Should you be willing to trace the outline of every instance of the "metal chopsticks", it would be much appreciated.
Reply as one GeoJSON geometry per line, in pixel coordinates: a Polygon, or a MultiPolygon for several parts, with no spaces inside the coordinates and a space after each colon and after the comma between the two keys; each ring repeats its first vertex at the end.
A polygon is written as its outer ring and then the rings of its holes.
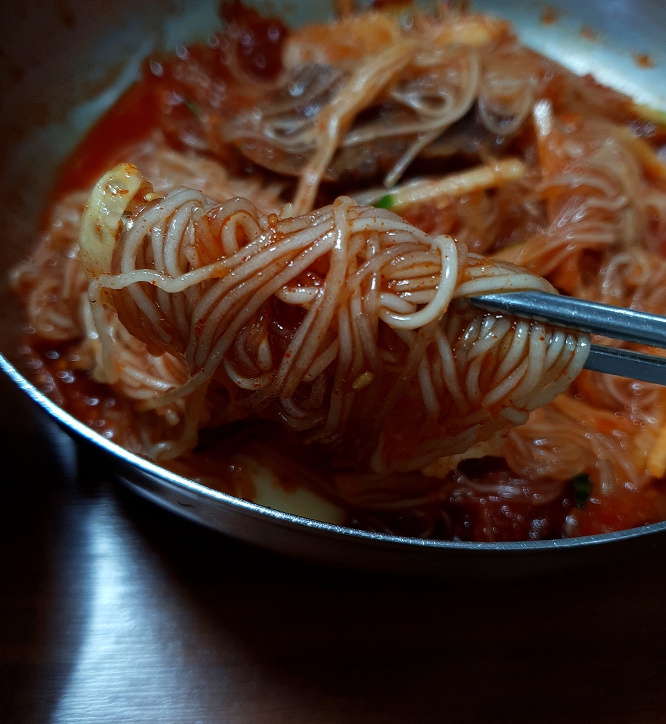
{"type": "MultiPolygon", "coordinates": [[[[511,292],[483,295],[469,299],[475,306],[487,310],[501,312],[566,328],[656,347],[666,349],[666,317],[544,292],[511,292]]],[[[627,350],[593,344],[585,365],[587,369],[659,384],[666,385],[666,358],[659,357],[627,350]]]]}

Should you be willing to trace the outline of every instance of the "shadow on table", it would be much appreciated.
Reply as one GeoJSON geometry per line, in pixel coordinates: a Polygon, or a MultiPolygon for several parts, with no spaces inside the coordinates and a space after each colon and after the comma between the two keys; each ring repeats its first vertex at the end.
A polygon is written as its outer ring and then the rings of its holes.
{"type": "Polygon", "coordinates": [[[69,622],[85,618],[85,597],[72,595],[72,590],[84,578],[77,553],[85,536],[81,516],[74,514],[76,506],[86,506],[80,492],[75,493],[77,471],[76,452],[71,441],[40,413],[32,408],[0,374],[0,460],[2,465],[0,483],[0,721],[25,723],[46,721],[66,682],[78,648],[80,627],[72,629],[69,622]]]}
{"type": "Polygon", "coordinates": [[[462,584],[337,571],[294,561],[239,544],[156,509],[134,495],[118,491],[123,510],[159,560],[172,584],[163,605],[170,608],[184,648],[198,653],[187,660],[199,685],[192,701],[201,703],[192,721],[289,722],[468,722],[609,722],[658,720],[666,709],[666,688],[663,684],[666,659],[666,580],[661,572],[666,561],[663,549],[646,548],[644,556],[614,569],[544,580],[499,584],[462,584]]]}

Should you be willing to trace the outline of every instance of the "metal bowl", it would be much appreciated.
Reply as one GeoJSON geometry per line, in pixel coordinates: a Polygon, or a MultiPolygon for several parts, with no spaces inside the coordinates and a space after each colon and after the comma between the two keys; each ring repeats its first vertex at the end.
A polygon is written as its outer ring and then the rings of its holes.
{"type": "MultiPolygon", "coordinates": [[[[339,566],[368,568],[393,572],[439,574],[468,579],[508,578],[611,563],[666,541],[666,522],[612,534],[566,540],[511,543],[469,543],[421,540],[366,533],[309,520],[252,504],[207,488],[169,472],[109,442],[53,404],[16,370],[16,351],[20,329],[20,309],[8,289],[6,270],[29,253],[36,243],[39,217],[58,165],[89,126],[139,74],[141,61],[151,52],[204,39],[219,25],[216,0],[153,0],[147,4],[123,0],[66,4],[42,0],[25,5],[13,3],[6,10],[0,37],[0,157],[3,167],[0,183],[0,211],[4,236],[0,259],[0,368],[31,400],[48,413],[68,433],[97,447],[101,463],[110,464],[122,481],[143,496],[180,515],[237,538],[284,553],[339,566]]],[[[588,3],[556,0],[547,7],[517,0],[483,0],[473,7],[512,19],[525,43],[581,73],[592,72],[601,80],[653,106],[666,109],[666,60],[663,56],[663,36],[666,31],[666,6],[659,0],[592,0],[588,3]]],[[[290,25],[331,17],[330,2],[290,2],[282,14],[290,25]]]]}

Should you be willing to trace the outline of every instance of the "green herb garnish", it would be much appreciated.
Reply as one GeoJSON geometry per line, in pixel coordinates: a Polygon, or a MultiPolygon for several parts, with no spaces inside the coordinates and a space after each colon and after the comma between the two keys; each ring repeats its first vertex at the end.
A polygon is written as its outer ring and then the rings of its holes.
{"type": "Polygon", "coordinates": [[[584,473],[579,473],[572,478],[575,500],[577,508],[584,509],[587,501],[593,489],[593,484],[588,474],[584,473]]]}
{"type": "Polygon", "coordinates": [[[192,101],[186,98],[183,101],[184,104],[198,119],[201,115],[201,111],[199,107],[192,101]]]}
{"type": "Polygon", "coordinates": [[[394,205],[393,197],[389,193],[380,198],[374,205],[377,208],[387,209],[390,210],[394,205]]]}

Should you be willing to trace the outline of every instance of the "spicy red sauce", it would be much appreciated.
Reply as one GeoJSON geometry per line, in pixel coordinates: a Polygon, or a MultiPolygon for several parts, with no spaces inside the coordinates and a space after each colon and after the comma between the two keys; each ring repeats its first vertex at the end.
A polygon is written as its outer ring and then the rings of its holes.
{"type": "Polygon", "coordinates": [[[229,25],[225,35],[232,40],[236,60],[245,72],[256,79],[263,81],[269,81],[275,78],[282,69],[282,46],[288,34],[287,28],[279,18],[264,18],[256,10],[243,6],[239,0],[230,2],[223,2],[221,9],[222,18],[229,25]]]}
{"type": "Polygon", "coordinates": [[[111,108],[92,128],[62,166],[53,191],[53,196],[57,197],[72,191],[90,188],[109,169],[123,161],[123,154],[128,147],[142,140],[147,139],[160,122],[160,109],[158,101],[156,80],[147,74],[142,80],[135,84],[122,95],[111,108]]]}
{"type": "Polygon", "coordinates": [[[31,335],[26,335],[19,349],[23,367],[27,374],[38,389],[80,421],[108,439],[123,445],[127,444],[133,425],[133,415],[126,403],[116,395],[110,386],[95,382],[86,370],[76,369],[76,357],[71,350],[72,345],[67,343],[60,344],[34,340],[31,335]]]}
{"type": "Polygon", "coordinates": [[[264,18],[236,0],[222,5],[223,30],[210,36],[207,45],[179,47],[175,54],[152,56],[144,62],[142,78],[130,87],[94,125],[62,166],[53,191],[54,198],[70,191],[90,188],[105,171],[123,161],[128,148],[148,138],[157,130],[162,131],[173,146],[210,154],[229,165],[238,166],[236,152],[222,140],[221,125],[243,110],[254,106],[263,83],[273,80],[282,71],[281,52],[288,31],[280,18],[264,18]]]}
{"type": "MultiPolygon", "coordinates": [[[[220,129],[223,122],[257,103],[258,90],[282,71],[281,54],[287,30],[279,18],[265,18],[235,0],[222,4],[223,31],[212,35],[207,45],[179,49],[174,56],[155,56],[146,60],[142,76],[91,129],[61,169],[53,194],[54,199],[70,191],[90,188],[103,173],[124,159],[127,149],[161,131],[175,148],[190,148],[214,156],[238,173],[243,171],[235,150],[224,143],[220,129]]],[[[619,493],[601,506],[593,497],[577,512],[572,485],[565,485],[560,496],[545,505],[535,505],[528,492],[509,498],[495,491],[485,494],[455,482],[455,471],[444,481],[440,500],[411,513],[370,513],[350,510],[349,524],[401,535],[483,541],[511,541],[560,537],[567,516],[575,511],[581,536],[657,521],[666,517],[664,483],[657,484],[639,495],[631,491],[619,493]]],[[[127,447],[133,439],[133,411],[109,386],[96,383],[86,371],[77,369],[70,345],[39,342],[29,336],[21,348],[27,372],[40,389],[79,420],[111,440],[127,447]]],[[[212,445],[168,464],[173,471],[195,477],[214,488],[252,499],[252,480],[239,462],[212,445]]],[[[469,463],[471,478],[495,490],[503,483],[527,491],[530,483],[511,472],[502,460],[494,458],[469,463]]],[[[432,213],[447,215],[447,209],[420,209],[424,217],[408,219],[427,232],[432,213]]],[[[298,457],[322,475],[322,457],[312,450],[298,457]]],[[[542,20],[545,24],[557,20],[553,9],[547,9],[542,20]]],[[[547,92],[557,101],[557,77],[547,92]]],[[[285,478],[285,487],[294,487],[294,480],[285,478]]],[[[649,63],[641,58],[636,61],[647,67],[649,63]]],[[[645,123],[633,115],[633,123],[645,123]]],[[[392,4],[383,0],[375,6],[392,4]]],[[[451,218],[451,234],[456,222],[451,218]]]]}

